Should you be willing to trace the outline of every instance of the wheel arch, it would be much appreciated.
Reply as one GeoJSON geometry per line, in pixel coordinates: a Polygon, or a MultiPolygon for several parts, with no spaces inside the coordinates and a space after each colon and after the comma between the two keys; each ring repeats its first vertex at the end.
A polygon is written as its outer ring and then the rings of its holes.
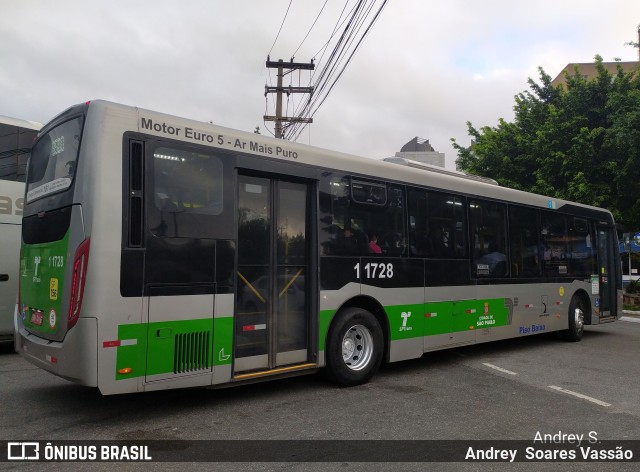
{"type": "Polygon", "coordinates": [[[592,307],[591,298],[587,292],[583,289],[579,289],[574,292],[573,297],[578,297],[582,299],[585,304],[587,308],[585,315],[584,325],[591,325],[592,319],[592,307]]]}

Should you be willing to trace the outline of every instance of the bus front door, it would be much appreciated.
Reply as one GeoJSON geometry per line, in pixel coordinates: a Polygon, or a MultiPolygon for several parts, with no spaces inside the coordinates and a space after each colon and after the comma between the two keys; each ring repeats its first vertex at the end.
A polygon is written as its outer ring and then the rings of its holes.
{"type": "Polygon", "coordinates": [[[614,289],[615,285],[616,270],[614,265],[616,256],[613,252],[613,248],[615,247],[613,230],[610,228],[596,225],[598,257],[597,263],[599,282],[599,308],[599,318],[607,318],[616,315],[616,294],[614,289]]]}
{"type": "Polygon", "coordinates": [[[236,379],[246,377],[248,372],[282,370],[286,366],[301,366],[309,361],[309,278],[309,217],[308,212],[310,196],[308,184],[269,178],[238,175],[238,255],[234,336],[234,375],[236,379]]]}

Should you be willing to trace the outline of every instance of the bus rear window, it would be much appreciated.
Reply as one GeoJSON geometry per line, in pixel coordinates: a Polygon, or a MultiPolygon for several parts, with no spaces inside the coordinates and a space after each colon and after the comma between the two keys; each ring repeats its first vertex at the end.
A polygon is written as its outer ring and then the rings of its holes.
{"type": "Polygon", "coordinates": [[[77,117],[55,127],[37,141],[32,150],[27,179],[27,195],[26,202],[29,203],[42,197],[68,189],[72,185],[80,143],[83,121],[83,117],[77,117]]]}

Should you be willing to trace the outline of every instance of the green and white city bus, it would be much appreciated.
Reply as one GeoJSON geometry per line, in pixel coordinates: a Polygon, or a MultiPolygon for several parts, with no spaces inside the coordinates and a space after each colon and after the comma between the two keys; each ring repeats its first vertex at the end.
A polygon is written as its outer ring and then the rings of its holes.
{"type": "Polygon", "coordinates": [[[23,200],[25,189],[26,168],[31,148],[38,131],[42,127],[40,123],[3,116],[0,116],[0,231],[2,244],[0,244],[0,340],[11,340],[15,332],[14,317],[18,287],[18,274],[21,226],[23,207],[23,200]]]}
{"type": "Polygon", "coordinates": [[[622,313],[621,275],[614,221],[606,210],[517,191],[445,171],[433,172],[409,161],[405,166],[334,152],[104,101],[92,101],[65,110],[40,131],[29,162],[24,208],[16,350],[30,362],[60,376],[108,394],[248,382],[325,370],[337,383],[353,386],[370,380],[381,363],[421,357],[426,352],[464,345],[558,331],[577,342],[583,335],[584,325],[615,321],[622,313]]]}

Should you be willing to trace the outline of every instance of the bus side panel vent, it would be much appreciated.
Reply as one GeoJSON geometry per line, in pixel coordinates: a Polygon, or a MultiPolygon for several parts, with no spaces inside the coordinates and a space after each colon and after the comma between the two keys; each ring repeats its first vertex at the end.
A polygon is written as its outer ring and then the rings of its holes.
{"type": "Polygon", "coordinates": [[[210,331],[199,331],[201,332],[180,333],[175,336],[174,363],[174,373],[178,374],[183,373],[207,369],[211,366],[209,353],[210,345],[210,331]]]}
{"type": "Polygon", "coordinates": [[[129,247],[141,247],[142,245],[142,205],[142,198],[137,196],[132,196],[130,199],[130,207],[129,212],[131,224],[129,234],[129,247]]]}
{"type": "Polygon", "coordinates": [[[130,158],[130,191],[142,191],[143,179],[143,147],[142,142],[136,141],[131,141],[130,158]]]}
{"type": "Polygon", "coordinates": [[[134,140],[130,141],[129,164],[129,191],[128,195],[129,201],[129,217],[128,246],[134,248],[139,248],[143,246],[144,194],[144,178],[143,174],[144,168],[144,151],[143,142],[134,140]]]}

